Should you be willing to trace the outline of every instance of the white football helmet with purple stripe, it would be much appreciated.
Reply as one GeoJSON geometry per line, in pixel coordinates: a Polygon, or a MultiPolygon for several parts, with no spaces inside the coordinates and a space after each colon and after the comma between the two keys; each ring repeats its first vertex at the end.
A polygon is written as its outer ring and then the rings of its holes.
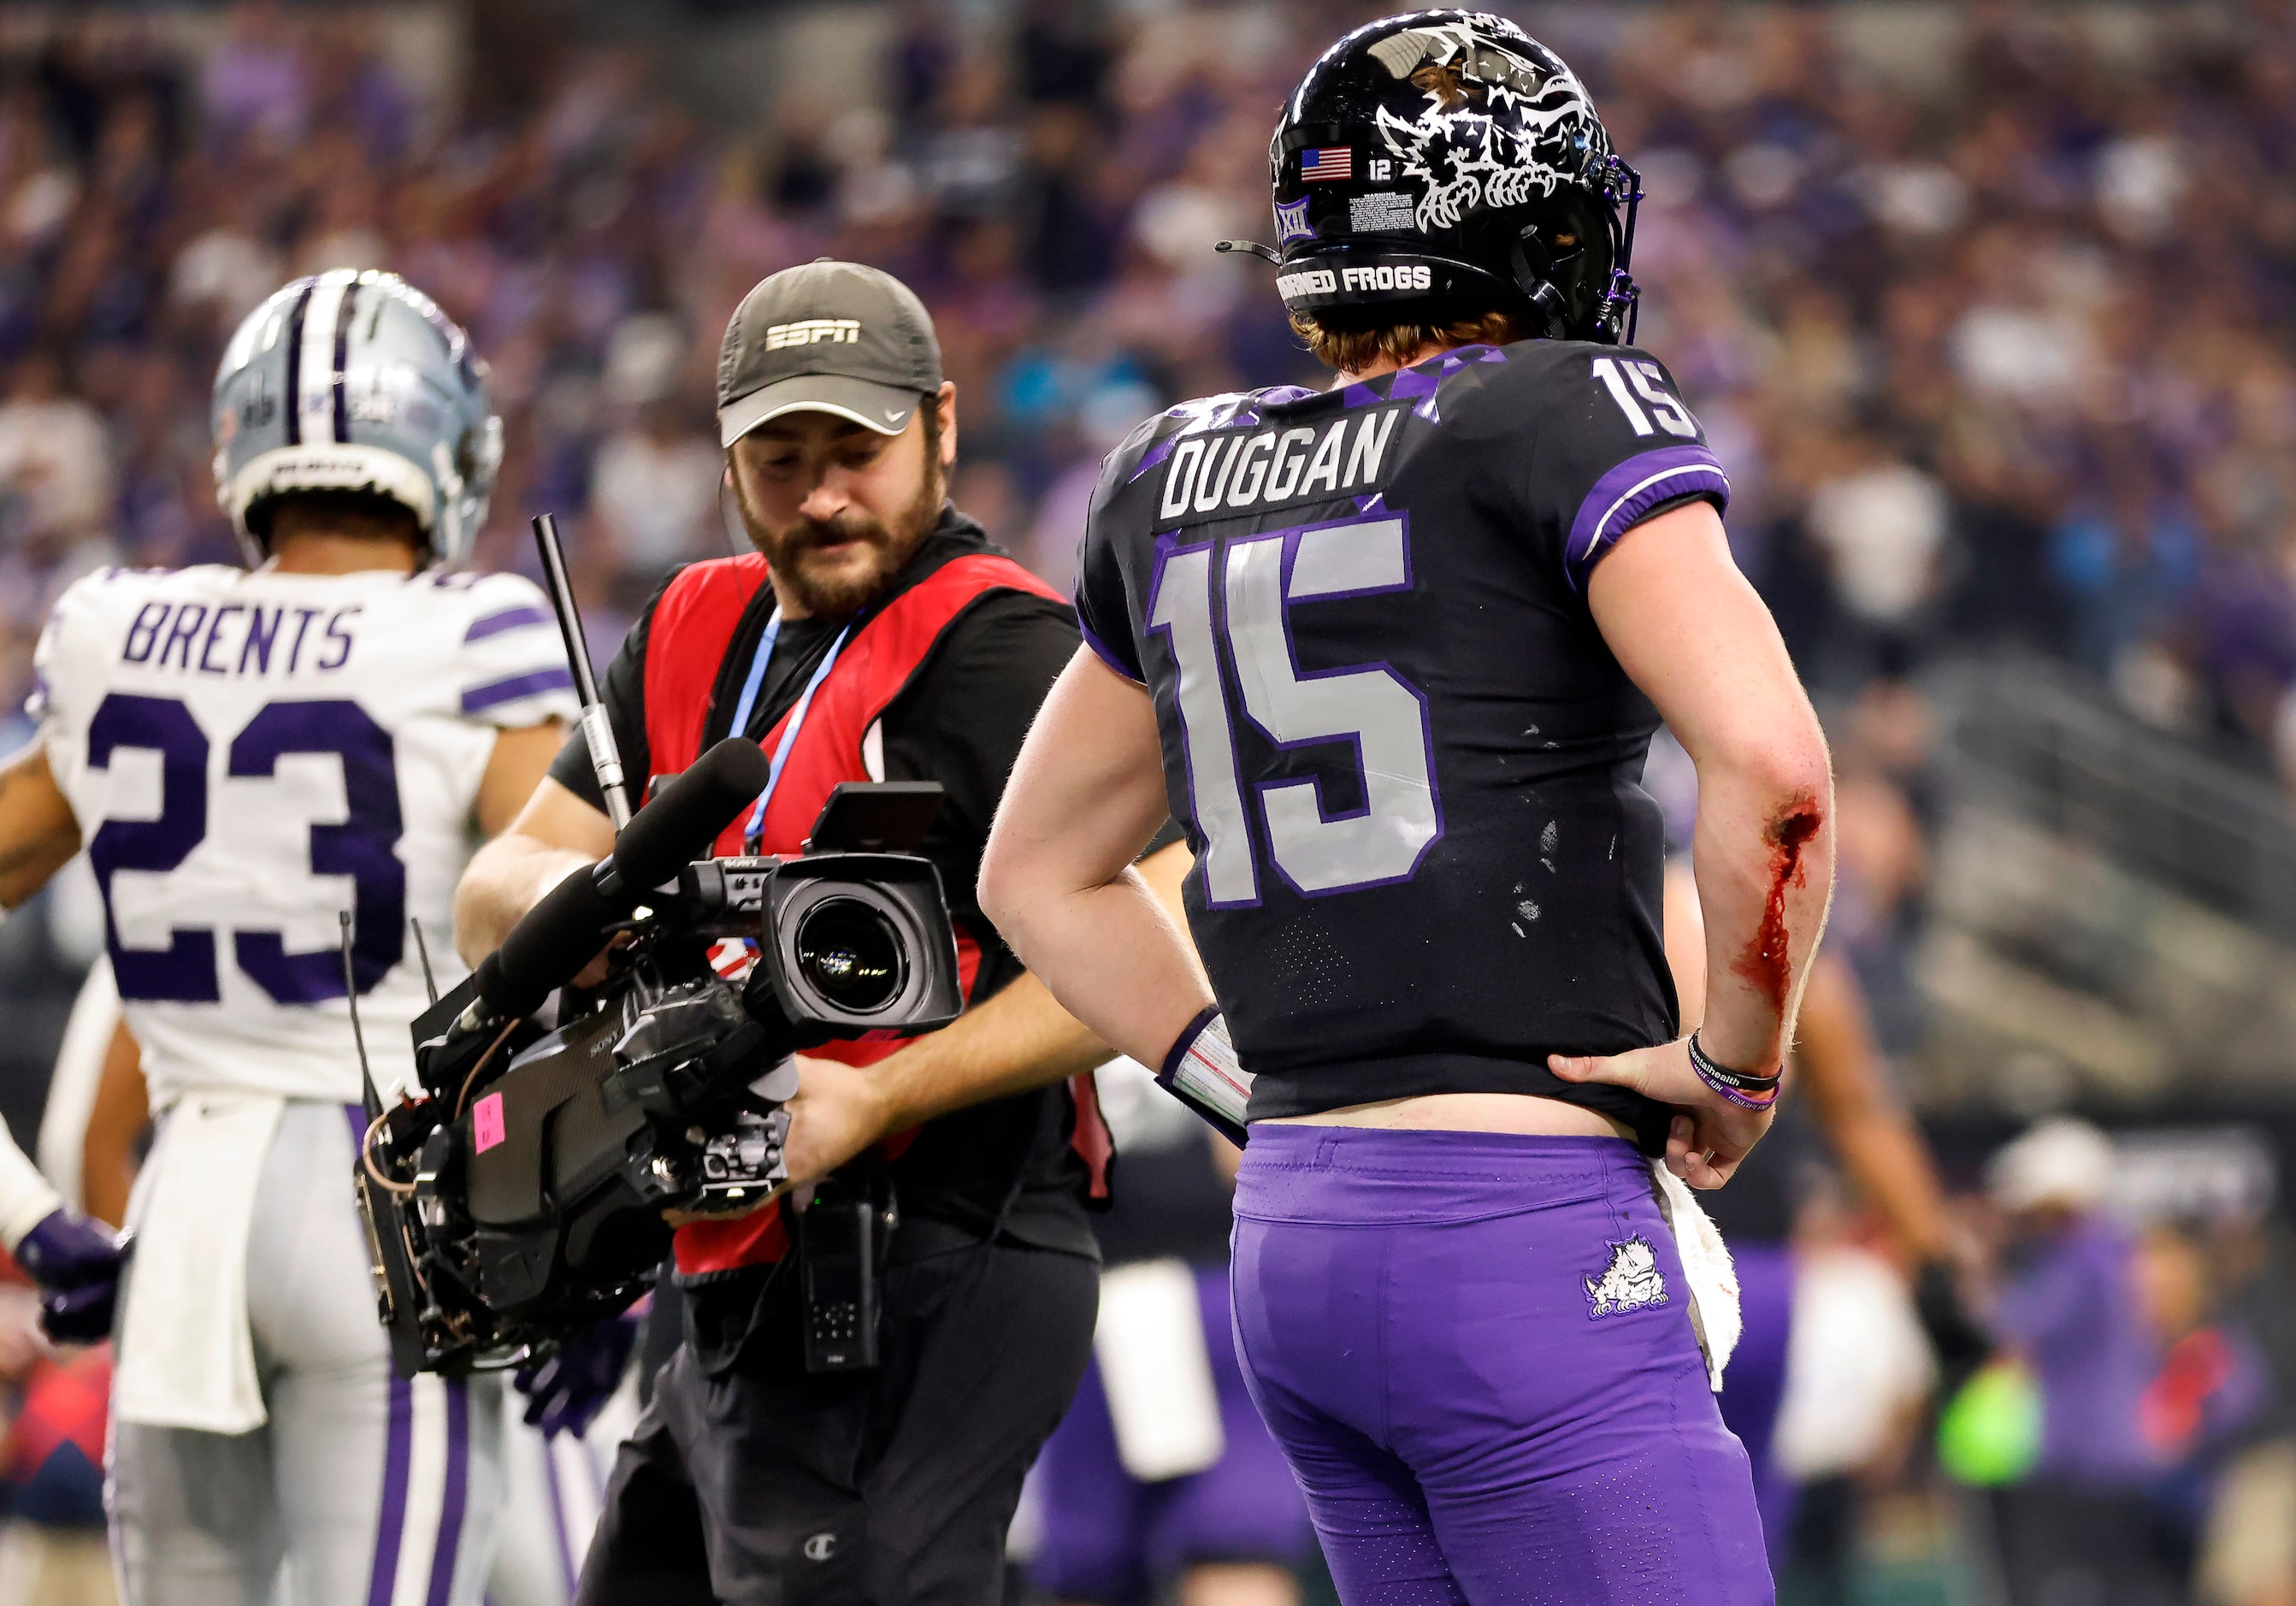
{"type": "Polygon", "coordinates": [[[502,454],[502,425],[487,403],[483,367],[464,333],[430,298],[388,272],[345,269],[299,279],[281,289],[245,319],[226,348],[213,389],[214,470],[219,504],[234,525],[250,565],[265,559],[268,498],[296,490],[365,492],[398,501],[414,511],[426,537],[430,563],[451,568],[464,560],[484,516],[502,454]]]}

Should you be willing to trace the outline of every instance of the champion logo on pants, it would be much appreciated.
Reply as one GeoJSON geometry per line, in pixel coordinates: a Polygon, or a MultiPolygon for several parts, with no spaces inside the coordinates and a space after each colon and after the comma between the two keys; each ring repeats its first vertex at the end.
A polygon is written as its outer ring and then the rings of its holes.
{"type": "Polygon", "coordinates": [[[1638,1234],[1610,1244],[1611,1257],[1600,1276],[1585,1279],[1591,1318],[1600,1318],[1665,1305],[1669,1301],[1664,1278],[1658,1267],[1655,1252],[1650,1243],[1638,1234]]]}

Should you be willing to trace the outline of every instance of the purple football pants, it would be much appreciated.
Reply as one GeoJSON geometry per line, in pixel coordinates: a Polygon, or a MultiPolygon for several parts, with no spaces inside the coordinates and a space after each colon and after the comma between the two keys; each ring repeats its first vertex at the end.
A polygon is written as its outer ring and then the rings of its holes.
{"type": "Polygon", "coordinates": [[[1302,1487],[1341,1598],[1349,1606],[1767,1606],[1774,1598],[1745,1453],[1722,1424],[1693,1337],[1678,1258],[1657,1207],[1647,1164],[1622,1140],[1260,1124],[1253,1127],[1238,1182],[1233,1278],[1237,1344],[1248,1386],[1302,1487]]]}

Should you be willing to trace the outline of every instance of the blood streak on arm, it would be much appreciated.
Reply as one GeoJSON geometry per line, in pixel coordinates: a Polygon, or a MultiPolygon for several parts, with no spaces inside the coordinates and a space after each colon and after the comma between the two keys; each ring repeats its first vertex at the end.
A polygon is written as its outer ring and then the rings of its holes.
{"type": "Polygon", "coordinates": [[[1803,850],[1823,827],[1823,816],[1812,799],[1799,799],[1772,822],[1764,837],[1772,848],[1771,884],[1758,931],[1731,966],[1734,972],[1757,989],[1782,1019],[1785,1012],[1792,983],[1791,937],[1786,917],[1787,889],[1805,885],[1803,850]]]}

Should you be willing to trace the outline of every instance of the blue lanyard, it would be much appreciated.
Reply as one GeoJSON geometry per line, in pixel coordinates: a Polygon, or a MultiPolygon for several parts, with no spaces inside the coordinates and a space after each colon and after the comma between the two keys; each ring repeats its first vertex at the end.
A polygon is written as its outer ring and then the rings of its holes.
{"type": "MultiPolygon", "coordinates": [[[[746,851],[754,854],[759,850],[766,813],[814,698],[834,665],[853,627],[849,620],[833,641],[826,655],[813,674],[786,720],[781,738],[771,758],[767,781],[751,812],[744,833],[746,851]]],[[[743,684],[731,728],[732,734],[744,735],[783,620],[778,605],[769,619],[743,684]]]]}

